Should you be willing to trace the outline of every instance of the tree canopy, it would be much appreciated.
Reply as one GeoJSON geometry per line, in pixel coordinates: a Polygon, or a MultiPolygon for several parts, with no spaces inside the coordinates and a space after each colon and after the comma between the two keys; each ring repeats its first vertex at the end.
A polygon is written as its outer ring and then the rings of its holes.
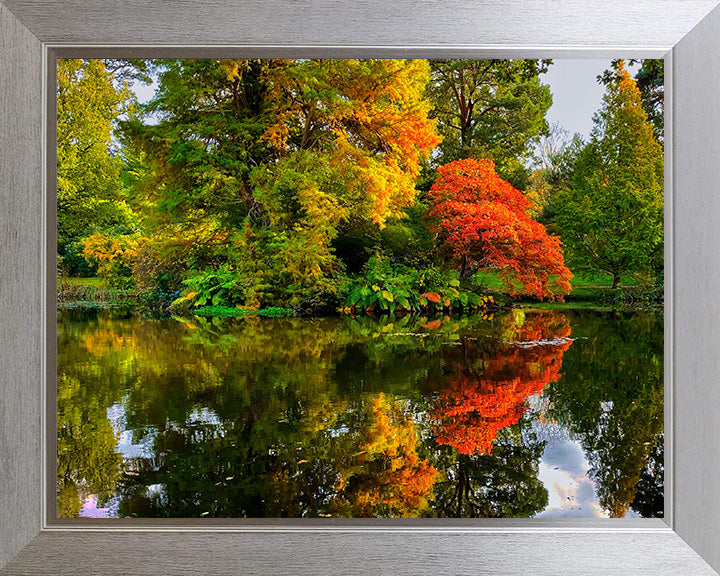
{"type": "Polygon", "coordinates": [[[540,298],[561,298],[570,291],[571,272],[564,264],[561,243],[558,239],[547,234],[543,225],[533,220],[528,214],[531,204],[523,195],[495,173],[493,160],[466,159],[449,163],[438,169],[439,177],[430,190],[429,197],[434,206],[429,214],[438,218],[445,243],[451,251],[452,257],[460,263],[461,275],[483,268],[496,268],[512,293],[532,294],[540,298]]]}
{"type": "Polygon", "coordinates": [[[548,70],[549,60],[476,60],[430,60],[432,75],[428,90],[433,107],[432,115],[438,119],[438,130],[443,139],[440,145],[443,163],[466,158],[493,158],[500,175],[522,189],[528,184],[528,171],[525,165],[538,138],[549,130],[545,116],[553,101],[549,87],[540,83],[540,75],[548,70]]]}
{"type": "Polygon", "coordinates": [[[59,59],[57,66],[57,206],[58,246],[64,252],[67,243],[101,228],[133,221],[131,210],[124,201],[119,177],[123,160],[111,148],[115,122],[132,107],[133,97],[125,83],[116,89],[112,72],[108,71],[102,60],[59,59]]]}

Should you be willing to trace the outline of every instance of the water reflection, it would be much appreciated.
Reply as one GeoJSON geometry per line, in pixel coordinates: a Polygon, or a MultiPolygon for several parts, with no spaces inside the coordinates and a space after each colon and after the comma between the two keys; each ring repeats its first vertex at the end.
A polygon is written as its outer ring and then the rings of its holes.
{"type": "Polygon", "coordinates": [[[662,315],[515,310],[486,321],[479,317],[271,319],[220,320],[184,319],[151,320],[111,311],[88,313],[65,311],[58,314],[58,516],[207,517],[503,517],[545,515],[662,515],[662,315]],[[575,488],[563,485],[568,441],[582,452],[586,471],[567,473],[575,488]],[[557,499],[581,495],[583,503],[567,507],[557,499]],[[547,433],[559,429],[562,439],[547,433]]]}

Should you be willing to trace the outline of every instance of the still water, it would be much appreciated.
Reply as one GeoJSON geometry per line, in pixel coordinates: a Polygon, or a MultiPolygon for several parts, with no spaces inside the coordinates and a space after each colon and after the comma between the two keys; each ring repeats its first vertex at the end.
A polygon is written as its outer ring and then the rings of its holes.
{"type": "Polygon", "coordinates": [[[514,310],[490,317],[317,318],[149,319],[116,311],[74,311],[58,311],[58,500],[57,517],[656,517],[663,514],[663,313],[578,310],[514,310]]]}

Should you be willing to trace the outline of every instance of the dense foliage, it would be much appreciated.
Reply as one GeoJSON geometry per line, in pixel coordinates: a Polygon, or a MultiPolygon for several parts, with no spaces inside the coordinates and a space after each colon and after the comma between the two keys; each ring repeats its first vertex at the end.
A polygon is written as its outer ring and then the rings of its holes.
{"type": "Polygon", "coordinates": [[[618,60],[602,78],[608,89],[590,141],[561,139],[539,153],[538,147],[556,137],[545,119],[553,97],[541,80],[550,60],[218,59],[192,60],[63,60],[58,60],[58,300],[61,307],[131,305],[146,312],[129,323],[115,310],[74,325],[71,313],[60,315],[58,401],[58,516],[73,518],[94,494],[99,507],[120,493],[119,515],[240,517],[245,516],[532,516],[548,506],[548,492],[537,475],[545,444],[530,421],[531,399],[544,392],[552,399],[541,415],[563,424],[585,451],[603,509],[621,517],[632,507],[655,515],[662,503],[662,332],[656,318],[642,316],[636,341],[625,341],[627,319],[617,316],[618,334],[571,346],[570,324],[562,314],[508,311],[515,299],[562,300],[572,289],[573,272],[610,275],[615,289],[623,278],[654,280],[653,293],[661,293],[663,252],[662,66],[646,59],[635,82],[618,60]],[[134,430],[133,449],[148,448],[153,458],[118,453],[119,429],[134,430]],[[136,103],[132,84],[153,81],[158,89],[147,104],[136,103]],[[567,366],[582,375],[562,381],[567,366]]]}
{"type": "Polygon", "coordinates": [[[438,168],[439,177],[430,190],[429,197],[433,205],[430,215],[439,218],[442,237],[453,259],[459,263],[461,276],[472,273],[481,268],[495,268],[512,294],[520,293],[531,294],[539,298],[560,298],[570,291],[571,272],[564,264],[560,240],[547,234],[543,225],[528,216],[530,203],[522,194],[496,174],[491,160],[467,160],[456,161],[438,168]]]}
{"type": "Polygon", "coordinates": [[[549,89],[539,81],[550,62],[523,60],[434,61],[410,60],[222,60],[90,61],[61,61],[59,88],[59,132],[89,133],[85,136],[62,136],[59,145],[59,185],[71,191],[59,193],[59,266],[66,274],[97,273],[113,285],[135,286],[139,301],[155,307],[180,306],[190,310],[205,306],[256,309],[273,306],[314,313],[364,310],[474,309],[486,291],[469,280],[478,269],[499,272],[510,295],[557,299],[569,291],[570,273],[563,263],[561,243],[530,217],[532,206],[522,193],[495,174],[492,165],[518,185],[527,183],[527,161],[537,140],[548,131],[544,116],[551,102],[549,89]],[[452,200],[451,166],[484,166],[475,194],[452,200]],[[157,93],[146,105],[135,106],[129,83],[147,80],[150,75],[158,79],[157,93]],[[139,239],[137,246],[111,257],[108,249],[139,239]],[[90,183],[71,177],[70,169],[97,179],[90,183]],[[81,98],[92,79],[94,92],[85,104],[81,98]],[[80,158],[89,150],[94,152],[93,166],[80,158]]]}
{"type": "Polygon", "coordinates": [[[121,158],[111,152],[114,124],[122,114],[131,109],[133,98],[125,83],[116,89],[113,76],[101,60],[59,59],[57,66],[57,232],[59,253],[64,254],[69,243],[94,231],[135,221],[130,208],[124,201],[120,182],[121,158]]]}
{"type": "Polygon", "coordinates": [[[472,279],[477,272],[500,278],[500,290],[516,298],[561,299],[571,290],[571,270],[613,275],[615,288],[622,274],[662,280],[662,154],[645,111],[652,109],[654,127],[662,113],[661,67],[646,59],[637,75],[641,93],[619,59],[601,78],[609,88],[591,140],[544,144],[557,137],[544,120],[552,97],[540,78],[552,62],[529,60],[329,60],[60,60],[58,66],[58,270],[67,275],[100,275],[111,286],[134,290],[137,302],[154,310],[193,310],[205,306],[253,309],[282,307],[313,314],[366,311],[473,310],[489,290],[472,279]],[[131,85],[157,79],[156,95],[145,105],[136,105],[131,85]],[[532,173],[529,161],[543,142],[541,166],[532,173]]]}

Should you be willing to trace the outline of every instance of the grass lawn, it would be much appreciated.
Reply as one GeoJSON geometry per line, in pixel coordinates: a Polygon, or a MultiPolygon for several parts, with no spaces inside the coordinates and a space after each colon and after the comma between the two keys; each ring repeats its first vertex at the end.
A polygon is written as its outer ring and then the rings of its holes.
{"type": "MultiPolygon", "coordinates": [[[[581,273],[576,273],[571,281],[572,289],[570,294],[566,296],[566,300],[592,300],[597,299],[611,290],[613,279],[611,275],[593,275],[581,273]]],[[[503,286],[496,272],[490,271],[481,271],[476,274],[477,281],[489,289],[504,292],[503,286]]],[[[622,276],[620,283],[620,287],[629,287],[637,284],[637,279],[630,276],[622,276]]]]}
{"type": "MultiPolygon", "coordinates": [[[[611,275],[592,275],[581,273],[576,273],[571,281],[573,288],[590,287],[611,287],[613,279],[611,275]]],[[[620,286],[628,286],[637,284],[637,279],[630,276],[621,276],[620,286]]]]}
{"type": "Polygon", "coordinates": [[[57,281],[58,286],[66,285],[73,286],[90,286],[98,288],[104,288],[105,284],[103,279],[98,277],[80,278],[82,277],[64,277],[58,276],[57,281]]]}

